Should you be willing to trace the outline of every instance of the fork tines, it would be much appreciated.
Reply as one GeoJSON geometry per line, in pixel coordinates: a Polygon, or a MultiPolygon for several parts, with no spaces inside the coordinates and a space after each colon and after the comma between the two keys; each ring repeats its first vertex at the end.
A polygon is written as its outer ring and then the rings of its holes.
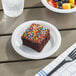
{"type": "Polygon", "coordinates": [[[68,56],[72,59],[74,59],[72,60],[76,59],[76,47],[68,56]]]}

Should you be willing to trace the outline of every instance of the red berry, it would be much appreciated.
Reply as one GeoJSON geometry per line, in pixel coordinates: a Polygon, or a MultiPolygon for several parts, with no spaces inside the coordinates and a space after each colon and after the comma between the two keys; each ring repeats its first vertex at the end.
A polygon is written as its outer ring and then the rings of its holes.
{"type": "Polygon", "coordinates": [[[76,5],[76,0],[74,4],[76,5]]]}
{"type": "Polygon", "coordinates": [[[56,8],[56,5],[54,1],[53,0],[49,0],[48,4],[56,8]]]}

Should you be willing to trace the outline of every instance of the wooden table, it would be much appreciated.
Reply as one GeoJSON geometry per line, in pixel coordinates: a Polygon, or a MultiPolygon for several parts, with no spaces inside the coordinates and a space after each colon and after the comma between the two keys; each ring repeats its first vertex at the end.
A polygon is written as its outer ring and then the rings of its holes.
{"type": "Polygon", "coordinates": [[[1,4],[0,5],[0,76],[33,76],[39,71],[53,60],[63,52],[70,46],[74,43],[76,42],[76,13],[66,14],[59,14],[51,11],[46,8],[42,5],[40,0],[25,0],[25,4],[24,11],[19,17],[15,18],[11,18],[6,16],[3,12],[1,4]],[[56,26],[59,30],[61,34],[62,40],[61,46],[60,47],[57,52],[53,55],[45,59],[39,60],[33,60],[21,57],[22,56],[18,55],[12,47],[11,44],[11,37],[12,33],[16,27],[20,25],[22,23],[26,21],[28,21],[29,20],[42,20],[47,21],[51,23],[56,26]]]}

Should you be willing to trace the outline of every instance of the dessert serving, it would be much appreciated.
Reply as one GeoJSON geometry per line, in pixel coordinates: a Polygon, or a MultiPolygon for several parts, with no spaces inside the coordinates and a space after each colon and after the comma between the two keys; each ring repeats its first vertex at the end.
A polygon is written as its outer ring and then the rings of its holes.
{"type": "Polygon", "coordinates": [[[49,34],[50,30],[46,27],[35,23],[31,25],[30,26],[30,27],[26,29],[24,33],[23,33],[21,37],[23,44],[24,45],[25,45],[32,48],[33,49],[38,50],[36,51],[40,52],[49,40],[50,38],[50,32],[49,34]]]}
{"type": "Polygon", "coordinates": [[[61,9],[65,9],[63,10],[67,9],[71,9],[75,7],[76,7],[76,0],[47,0],[48,4],[56,8],[61,9]]]}

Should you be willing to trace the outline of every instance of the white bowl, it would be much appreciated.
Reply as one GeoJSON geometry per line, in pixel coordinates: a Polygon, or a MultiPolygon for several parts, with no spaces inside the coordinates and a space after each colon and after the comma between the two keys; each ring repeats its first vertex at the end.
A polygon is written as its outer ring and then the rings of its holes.
{"type": "Polygon", "coordinates": [[[13,33],[11,41],[13,47],[17,53],[24,57],[26,57],[32,59],[40,59],[48,57],[52,55],[57,51],[60,46],[61,42],[61,36],[59,32],[56,27],[49,23],[44,21],[36,20],[31,21],[25,22],[17,27],[13,33]],[[36,23],[47,27],[50,29],[50,37],[51,35],[50,39],[41,52],[38,52],[33,49],[31,49],[31,48],[26,46],[22,44],[21,36],[24,32],[32,23],[36,23]]]}
{"type": "Polygon", "coordinates": [[[74,8],[65,10],[52,7],[52,6],[47,3],[47,0],[41,0],[41,1],[45,7],[52,11],[59,13],[69,13],[76,12],[76,7],[74,8]]]}

